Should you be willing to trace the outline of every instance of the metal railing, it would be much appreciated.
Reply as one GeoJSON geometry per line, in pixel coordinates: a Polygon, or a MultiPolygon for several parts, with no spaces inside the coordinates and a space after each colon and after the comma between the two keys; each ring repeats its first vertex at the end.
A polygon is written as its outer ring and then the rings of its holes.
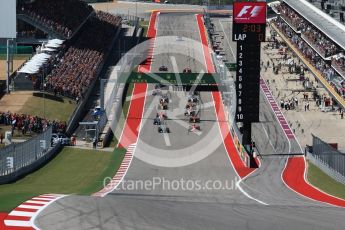
{"type": "Polygon", "coordinates": [[[128,13],[129,14],[116,14],[116,15],[121,17],[124,20],[122,21],[125,25],[126,24],[133,26],[138,26],[139,21],[139,17],[138,17],[134,15],[132,15],[128,13]]]}
{"type": "Polygon", "coordinates": [[[345,154],[335,149],[330,145],[319,138],[313,135],[312,134],[313,140],[313,144],[312,149],[308,150],[307,158],[314,164],[317,166],[328,175],[334,179],[344,184],[345,184],[345,154]]]}
{"type": "Polygon", "coordinates": [[[49,127],[47,130],[37,136],[30,139],[22,143],[12,144],[0,149],[0,177],[15,173],[24,167],[28,166],[32,164],[44,156],[48,152],[51,147],[52,127],[49,127]]]}

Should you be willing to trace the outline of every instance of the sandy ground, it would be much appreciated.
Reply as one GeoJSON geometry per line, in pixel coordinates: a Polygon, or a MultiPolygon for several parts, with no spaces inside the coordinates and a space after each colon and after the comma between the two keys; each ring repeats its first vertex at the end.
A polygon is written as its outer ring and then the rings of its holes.
{"type": "MultiPolygon", "coordinates": [[[[11,94],[3,96],[0,101],[0,112],[5,111],[16,112],[20,111],[25,103],[32,98],[32,92],[27,91],[23,92],[17,91],[19,92],[12,92],[11,94]]],[[[6,80],[6,75],[7,77],[6,70],[6,60],[0,60],[0,80],[6,80]]],[[[13,60],[13,70],[17,70],[26,60],[25,59],[22,59],[18,60],[13,60]]]]}
{"type": "Polygon", "coordinates": [[[0,111],[5,112],[5,111],[9,111],[13,113],[15,113],[21,110],[21,109],[27,101],[31,99],[33,96],[31,91],[21,91],[23,92],[17,91],[19,92],[12,92],[12,93],[8,95],[4,95],[0,101],[0,111]]]}
{"type": "MultiPolygon", "coordinates": [[[[6,60],[0,60],[0,80],[6,80],[6,75],[7,75],[6,73],[7,69],[6,67],[7,63],[6,65],[6,60]]],[[[19,67],[20,66],[27,60],[23,59],[21,60],[13,60],[13,70],[17,70],[19,67]]]]}

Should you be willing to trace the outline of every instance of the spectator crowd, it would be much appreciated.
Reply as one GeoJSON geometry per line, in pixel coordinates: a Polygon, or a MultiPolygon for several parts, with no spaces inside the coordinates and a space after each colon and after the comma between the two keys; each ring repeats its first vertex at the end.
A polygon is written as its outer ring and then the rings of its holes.
{"type": "Polygon", "coordinates": [[[15,130],[16,130],[23,135],[35,133],[40,133],[46,130],[48,126],[52,126],[53,132],[54,133],[56,133],[65,132],[67,126],[66,122],[55,121],[55,120],[51,121],[37,116],[28,115],[26,114],[12,113],[8,111],[9,112],[0,112],[0,124],[7,126],[11,126],[12,134],[13,135],[15,130]]]}
{"type": "Polygon", "coordinates": [[[326,63],[318,53],[313,49],[287,24],[281,19],[277,18],[274,23],[290,40],[294,45],[294,46],[300,50],[306,60],[308,60],[320,73],[330,84],[335,90],[340,95],[345,98],[345,86],[344,79],[338,74],[335,71],[330,64],[326,63]]]}
{"type": "Polygon", "coordinates": [[[324,57],[328,57],[339,53],[340,48],[330,39],[321,32],[314,26],[306,20],[297,14],[294,10],[284,3],[281,3],[277,8],[278,11],[284,19],[286,21],[293,26],[296,31],[300,31],[306,40],[312,44],[324,57]]]}
{"type": "Polygon", "coordinates": [[[80,99],[96,77],[100,67],[105,58],[121,22],[121,18],[101,11],[89,19],[75,40],[67,45],[66,52],[60,57],[56,58],[54,65],[54,68],[48,76],[45,83],[45,89],[53,92],[56,94],[80,99]]]}
{"type": "Polygon", "coordinates": [[[77,0],[36,0],[31,2],[25,1],[19,1],[17,8],[18,13],[26,15],[35,20],[39,22],[52,30],[57,32],[65,37],[71,37],[72,35],[86,19],[93,11],[93,8],[83,1],[77,0]]]}
{"type": "Polygon", "coordinates": [[[344,77],[345,75],[345,58],[344,53],[341,53],[339,54],[335,57],[332,58],[332,66],[338,70],[336,71],[339,71],[344,77]]]}
{"type": "MultiPolygon", "coordinates": [[[[68,37],[86,20],[85,24],[81,27],[77,34],[63,43],[61,47],[52,52],[50,57],[45,64],[40,67],[38,73],[27,76],[28,79],[32,80],[34,90],[40,90],[43,86],[46,91],[52,92],[56,95],[66,96],[77,100],[82,99],[86,92],[97,76],[102,66],[114,40],[117,32],[121,24],[121,18],[111,14],[100,11],[90,15],[93,11],[92,7],[80,0],[39,0],[31,1],[19,0],[17,6],[19,13],[25,14],[38,20],[50,27],[52,29],[68,37]]],[[[24,32],[26,27],[22,27],[24,32]]]]}

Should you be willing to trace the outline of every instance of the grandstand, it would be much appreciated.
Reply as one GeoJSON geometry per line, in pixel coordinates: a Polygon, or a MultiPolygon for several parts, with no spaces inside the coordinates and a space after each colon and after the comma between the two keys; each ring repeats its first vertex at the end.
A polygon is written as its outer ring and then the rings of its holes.
{"type": "MultiPolygon", "coordinates": [[[[18,131],[22,137],[43,133],[51,127],[50,132],[63,133],[71,133],[78,123],[92,91],[100,74],[104,64],[121,31],[121,17],[100,11],[96,11],[84,1],[78,0],[36,0],[32,1],[20,0],[17,3],[17,33],[19,42],[33,48],[36,51],[31,59],[22,65],[11,76],[11,91],[29,90],[33,96],[43,97],[43,101],[51,99],[50,105],[55,102],[57,107],[64,101],[72,105],[76,102],[77,106],[74,112],[62,111],[69,120],[58,120],[54,117],[46,117],[44,112],[42,117],[39,111],[28,110],[36,114],[16,111],[9,111],[5,106],[0,113],[0,124],[8,130],[12,130],[12,135],[18,131]],[[38,93],[34,91],[42,91],[38,93]]],[[[13,94],[5,95],[7,101],[13,94]]],[[[34,99],[27,102],[34,103],[34,99]]]]}
{"type": "Polygon", "coordinates": [[[39,28],[53,33],[64,38],[71,38],[83,24],[93,12],[92,7],[81,1],[69,0],[60,1],[48,0],[36,0],[31,2],[25,1],[19,1],[17,4],[17,14],[19,18],[39,28]]]}
{"type": "Polygon", "coordinates": [[[95,78],[100,65],[104,60],[106,52],[109,50],[112,40],[116,33],[116,29],[121,22],[120,18],[103,12],[99,12],[88,21],[78,37],[66,50],[65,54],[62,57],[55,60],[56,67],[47,78],[46,85],[46,89],[55,92],[53,93],[75,98],[77,97],[82,98],[83,95],[88,87],[95,78]],[[97,39],[93,39],[95,35],[97,35],[97,39]]]}
{"type": "Polygon", "coordinates": [[[120,27],[121,21],[120,17],[114,16],[100,11],[96,12],[88,5],[84,2],[75,0],[64,0],[59,2],[50,0],[46,1],[38,0],[32,2],[20,1],[17,6],[18,19],[25,22],[25,26],[21,23],[21,28],[32,28],[28,31],[18,31],[19,35],[38,37],[45,33],[50,37],[63,38],[63,44],[52,48],[46,43],[42,44],[41,51],[46,54],[46,58],[34,72],[30,71],[20,71],[15,81],[18,85],[22,83],[35,90],[42,89],[42,76],[49,76],[43,80],[46,90],[63,96],[67,96],[73,98],[82,98],[83,94],[95,78],[98,71],[105,58],[106,51],[108,51],[111,46],[117,30],[120,27]],[[97,34],[97,39],[93,39],[95,34],[97,34]],[[32,84],[25,80],[30,79],[32,84]]]}
{"type": "Polygon", "coordinates": [[[343,37],[345,32],[345,26],[344,26],[316,8],[311,5],[306,5],[305,1],[294,1],[286,0],[274,8],[279,16],[273,23],[284,35],[288,37],[294,46],[300,50],[303,56],[318,72],[323,79],[327,81],[329,85],[333,88],[337,95],[333,95],[335,100],[343,107],[344,106],[345,90],[345,68],[344,64],[345,44],[343,37]],[[308,10],[305,6],[311,7],[308,10]]]}

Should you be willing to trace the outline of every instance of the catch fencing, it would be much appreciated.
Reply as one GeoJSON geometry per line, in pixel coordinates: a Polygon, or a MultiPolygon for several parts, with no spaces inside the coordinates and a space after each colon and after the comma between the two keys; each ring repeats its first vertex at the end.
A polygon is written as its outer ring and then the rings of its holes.
{"type": "Polygon", "coordinates": [[[314,164],[331,177],[341,183],[345,184],[345,154],[337,150],[327,143],[323,141],[319,138],[313,135],[313,144],[312,149],[308,150],[307,158],[314,164]]]}
{"type": "Polygon", "coordinates": [[[12,144],[0,149],[0,177],[12,174],[15,174],[23,168],[29,166],[43,157],[48,153],[51,148],[52,128],[51,126],[47,130],[35,137],[34,137],[27,141],[20,143],[12,144]]]}

